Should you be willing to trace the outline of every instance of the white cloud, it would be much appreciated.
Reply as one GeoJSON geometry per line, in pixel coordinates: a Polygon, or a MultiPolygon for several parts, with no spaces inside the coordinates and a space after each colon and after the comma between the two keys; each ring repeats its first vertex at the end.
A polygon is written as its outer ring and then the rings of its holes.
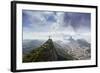
{"type": "Polygon", "coordinates": [[[33,11],[27,11],[26,9],[25,13],[29,15],[29,19],[31,22],[31,24],[26,24],[31,26],[29,27],[23,27],[23,39],[38,39],[45,40],[49,38],[50,35],[52,39],[55,40],[62,40],[68,36],[72,36],[76,39],[79,38],[83,38],[89,40],[90,36],[90,34],[89,34],[90,32],[84,32],[84,29],[80,28],[82,27],[81,25],[79,29],[78,27],[78,31],[75,31],[71,24],[71,22],[70,20],[67,24],[66,22],[67,26],[68,27],[64,27],[63,24],[65,24],[64,21],[64,13],[62,12],[55,13],[53,12],[47,12],[33,11]],[[45,20],[47,19],[51,16],[54,17],[55,20],[58,20],[55,22],[45,20]]]}

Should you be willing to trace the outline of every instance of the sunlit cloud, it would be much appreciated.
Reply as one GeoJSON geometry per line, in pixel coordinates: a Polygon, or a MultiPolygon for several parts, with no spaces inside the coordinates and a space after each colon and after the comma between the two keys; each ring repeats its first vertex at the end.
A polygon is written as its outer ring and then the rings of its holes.
{"type": "Polygon", "coordinates": [[[68,36],[72,36],[76,38],[81,38],[84,34],[84,37],[88,36],[90,39],[91,25],[91,14],[89,13],[83,13],[67,12],[62,12],[46,11],[41,11],[27,10],[23,10],[22,13],[23,17],[22,15],[23,21],[22,20],[23,28],[23,39],[48,39],[48,35],[49,36],[53,37],[51,38],[55,40],[60,40],[58,39],[62,40],[68,37],[68,36]]]}

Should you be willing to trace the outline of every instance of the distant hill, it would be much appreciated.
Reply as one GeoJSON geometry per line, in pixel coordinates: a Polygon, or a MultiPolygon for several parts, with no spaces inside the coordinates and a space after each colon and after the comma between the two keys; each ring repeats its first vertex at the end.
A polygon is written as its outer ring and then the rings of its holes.
{"type": "Polygon", "coordinates": [[[52,61],[59,61],[72,60],[77,60],[77,58],[74,58],[73,55],[67,53],[67,51],[66,53],[64,49],[62,49],[62,47],[58,44],[52,41],[52,39],[48,39],[46,42],[41,45],[39,45],[41,46],[34,49],[33,47],[32,51],[31,51],[27,54],[23,56],[23,60],[24,64],[26,62],[39,62],[52,61]]]}
{"type": "Polygon", "coordinates": [[[27,54],[28,53],[34,49],[35,49],[40,46],[45,42],[41,40],[23,40],[23,45],[22,43],[23,49],[23,54],[27,54]]]}
{"type": "Polygon", "coordinates": [[[64,51],[68,53],[69,54],[73,55],[73,57],[77,58],[79,60],[86,60],[91,59],[91,43],[88,43],[86,40],[82,39],[75,39],[72,37],[70,37],[70,38],[63,41],[57,42],[56,43],[61,45],[58,47],[62,47],[64,51]]]}

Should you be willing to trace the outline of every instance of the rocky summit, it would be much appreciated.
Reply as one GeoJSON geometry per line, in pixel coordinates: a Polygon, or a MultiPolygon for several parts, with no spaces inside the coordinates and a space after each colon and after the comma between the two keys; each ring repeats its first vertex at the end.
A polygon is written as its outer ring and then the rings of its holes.
{"type": "Polygon", "coordinates": [[[69,54],[62,49],[63,48],[59,48],[60,45],[56,43],[57,46],[55,46],[53,40],[49,38],[48,40],[39,47],[35,48],[37,49],[32,49],[29,53],[23,56],[23,60],[24,64],[26,62],[40,62],[53,61],[60,61],[73,60],[77,60],[77,58],[75,58],[70,54],[69,54]]]}

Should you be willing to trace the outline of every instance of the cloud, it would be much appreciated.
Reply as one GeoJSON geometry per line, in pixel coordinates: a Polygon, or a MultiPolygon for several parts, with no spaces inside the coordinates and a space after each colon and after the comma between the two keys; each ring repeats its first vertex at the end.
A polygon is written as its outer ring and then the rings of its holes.
{"type": "Polygon", "coordinates": [[[55,15],[54,12],[47,12],[39,11],[35,11],[23,10],[23,27],[28,28],[30,29],[28,30],[34,31],[48,31],[46,29],[50,29],[49,27],[54,23],[57,21],[55,20],[57,20],[55,15]],[[43,28],[47,28],[45,29],[43,28]],[[33,30],[31,30],[31,29],[32,29],[33,30]]]}
{"type": "Polygon", "coordinates": [[[72,12],[68,13],[65,13],[64,20],[65,24],[62,25],[65,27],[69,25],[67,23],[71,22],[70,23],[70,24],[74,29],[76,32],[80,31],[81,28],[82,32],[84,31],[88,32],[86,31],[90,31],[91,23],[91,14],[89,13],[81,13],[72,12]]]}
{"type": "Polygon", "coordinates": [[[69,12],[62,12],[46,11],[41,11],[27,10],[23,10],[22,13],[23,17],[22,15],[23,19],[22,17],[23,21],[22,20],[23,28],[23,38],[27,39],[29,38],[31,39],[36,38],[40,38],[41,36],[41,39],[46,38],[48,38],[49,35],[51,35],[56,38],[60,38],[63,37],[64,39],[64,35],[75,35],[79,34],[88,33],[90,32],[91,23],[90,19],[91,21],[91,14],[87,13],[83,13],[69,12]]]}

